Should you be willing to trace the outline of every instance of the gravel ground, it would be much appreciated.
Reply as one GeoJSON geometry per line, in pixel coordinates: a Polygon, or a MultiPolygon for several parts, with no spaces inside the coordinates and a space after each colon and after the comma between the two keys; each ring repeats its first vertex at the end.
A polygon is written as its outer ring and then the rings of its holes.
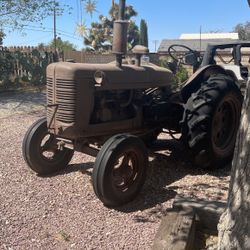
{"type": "Polygon", "coordinates": [[[21,146],[23,137],[29,126],[40,117],[46,115],[43,109],[44,95],[40,93],[29,96],[21,95],[0,96],[0,204],[0,249],[113,249],[150,249],[156,232],[163,216],[167,214],[167,209],[171,208],[174,197],[178,194],[185,197],[225,200],[229,177],[229,168],[224,169],[211,173],[193,169],[184,157],[182,146],[171,139],[166,144],[166,149],[150,157],[150,164],[147,175],[147,180],[141,193],[134,201],[116,209],[105,208],[96,197],[92,189],[91,176],[94,158],[82,154],[76,153],[66,170],[50,177],[42,178],[33,173],[26,165],[22,157],[21,146]]]}
{"type": "Polygon", "coordinates": [[[30,92],[23,92],[21,95],[19,92],[1,93],[0,91],[0,119],[15,115],[16,114],[22,114],[39,111],[40,110],[44,110],[46,101],[46,95],[45,91],[37,92],[32,92],[28,91],[30,92]]]}

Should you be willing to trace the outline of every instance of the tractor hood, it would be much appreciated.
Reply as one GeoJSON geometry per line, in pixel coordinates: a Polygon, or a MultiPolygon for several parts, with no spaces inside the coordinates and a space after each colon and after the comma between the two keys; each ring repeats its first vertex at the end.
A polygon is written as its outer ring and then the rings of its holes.
{"type": "Polygon", "coordinates": [[[98,76],[103,78],[101,82],[102,87],[108,86],[108,89],[117,89],[124,88],[122,89],[137,88],[149,88],[170,85],[173,81],[173,76],[170,70],[160,67],[152,64],[145,66],[138,67],[133,65],[123,65],[121,68],[115,65],[111,64],[90,64],[76,63],[60,62],[51,64],[47,68],[47,77],[51,77],[55,79],[60,79],[71,80],[79,82],[79,81],[88,79],[93,81],[93,84],[97,84],[96,78],[98,74],[98,76]]]}

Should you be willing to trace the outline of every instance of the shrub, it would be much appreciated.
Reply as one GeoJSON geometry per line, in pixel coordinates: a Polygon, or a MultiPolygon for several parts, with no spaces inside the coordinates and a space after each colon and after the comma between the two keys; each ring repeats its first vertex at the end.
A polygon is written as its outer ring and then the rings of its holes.
{"type": "Polygon", "coordinates": [[[170,61],[168,57],[163,57],[165,58],[160,58],[160,66],[163,67],[164,67],[172,71],[174,75],[174,81],[172,87],[172,88],[176,90],[180,89],[184,82],[188,79],[189,75],[188,74],[188,70],[182,65],[177,65],[177,63],[175,62],[170,61]]]}

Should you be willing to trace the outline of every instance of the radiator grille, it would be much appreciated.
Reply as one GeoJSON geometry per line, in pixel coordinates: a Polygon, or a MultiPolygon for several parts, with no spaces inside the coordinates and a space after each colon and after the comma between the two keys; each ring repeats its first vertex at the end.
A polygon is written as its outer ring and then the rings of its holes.
{"type": "MultiPolygon", "coordinates": [[[[47,77],[47,105],[51,105],[54,104],[53,99],[53,78],[47,77]]],[[[52,117],[53,113],[53,108],[48,107],[47,110],[47,117],[49,121],[52,117]]]]}
{"type": "Polygon", "coordinates": [[[58,110],[56,116],[57,120],[62,121],[60,122],[70,123],[75,122],[76,101],[76,86],[74,81],[70,80],[61,79],[57,79],[56,82],[56,100],[59,105],[58,110]]]}
{"type": "MultiPolygon", "coordinates": [[[[56,79],[55,89],[53,89],[53,79],[51,78],[47,78],[47,100],[48,104],[58,104],[58,108],[56,114],[56,120],[66,123],[71,123],[75,122],[76,104],[76,86],[74,81],[70,80],[60,79],[56,79]]],[[[48,117],[52,117],[54,110],[54,108],[48,108],[48,117]]]]}

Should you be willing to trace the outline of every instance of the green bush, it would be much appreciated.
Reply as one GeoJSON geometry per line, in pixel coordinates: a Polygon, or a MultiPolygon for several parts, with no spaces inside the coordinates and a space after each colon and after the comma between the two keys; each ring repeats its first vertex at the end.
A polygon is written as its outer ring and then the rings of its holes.
{"type": "Polygon", "coordinates": [[[188,78],[188,72],[186,68],[184,66],[180,65],[179,66],[175,75],[175,78],[176,84],[180,85],[185,82],[188,78]]]}
{"type": "Polygon", "coordinates": [[[53,60],[53,53],[47,52],[39,52],[36,48],[30,52],[26,52],[24,53],[18,50],[14,52],[4,51],[0,51],[0,85],[5,88],[13,87],[30,84],[33,85],[41,85],[46,83],[46,68],[53,60]],[[16,74],[16,70],[17,67],[24,72],[20,75],[16,74]]]}
{"type": "Polygon", "coordinates": [[[167,57],[163,57],[165,58],[160,58],[160,66],[163,67],[164,67],[172,71],[174,75],[174,81],[172,87],[172,88],[177,90],[180,89],[184,82],[188,79],[189,75],[188,74],[188,70],[182,65],[181,64],[177,66],[177,63],[175,66],[175,63],[168,59],[170,58],[167,57]]]}
{"type": "Polygon", "coordinates": [[[13,72],[14,68],[13,59],[13,57],[11,53],[6,53],[4,54],[0,53],[0,80],[2,83],[2,85],[7,86],[11,81],[10,76],[10,72],[13,72]]]}

